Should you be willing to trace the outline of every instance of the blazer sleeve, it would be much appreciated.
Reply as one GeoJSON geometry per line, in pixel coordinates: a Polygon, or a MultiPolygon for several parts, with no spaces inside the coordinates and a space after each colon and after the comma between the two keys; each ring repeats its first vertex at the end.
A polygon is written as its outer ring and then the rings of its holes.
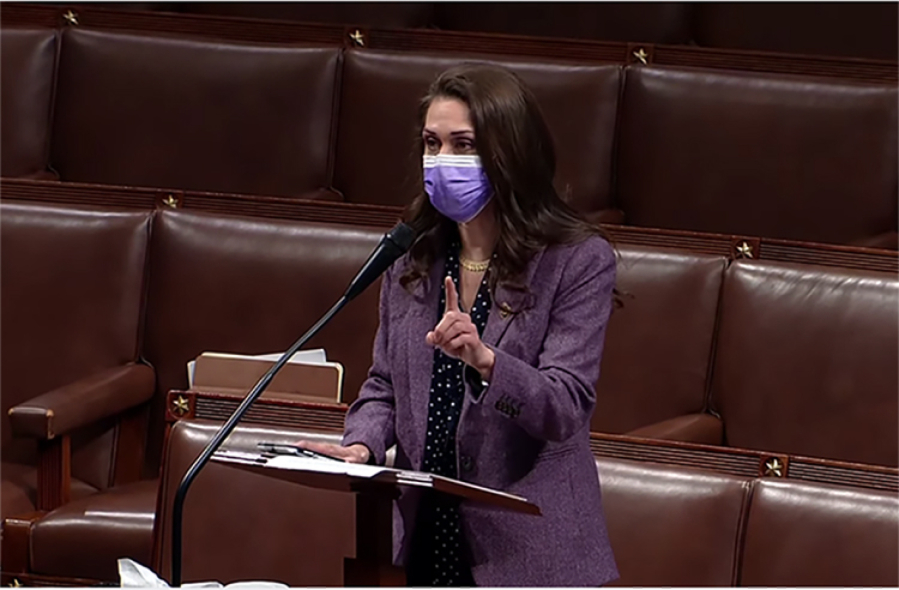
{"type": "Polygon", "coordinates": [[[543,338],[536,367],[494,346],[495,363],[490,382],[473,403],[484,404],[514,421],[531,436],[542,440],[558,442],[566,440],[586,426],[592,416],[596,402],[595,385],[598,379],[606,330],[612,307],[612,294],[616,278],[615,254],[605,239],[589,239],[574,248],[561,274],[552,304],[547,328],[543,338]]]}
{"type": "Polygon", "coordinates": [[[388,343],[390,332],[389,318],[392,287],[395,281],[393,269],[398,265],[394,264],[385,274],[381,284],[379,308],[379,324],[373,347],[373,360],[366,379],[362,386],[358,397],[349,408],[346,414],[344,436],[342,442],[343,446],[361,443],[368,447],[376,464],[384,464],[386,452],[395,442],[395,401],[391,373],[391,362],[388,343]]]}

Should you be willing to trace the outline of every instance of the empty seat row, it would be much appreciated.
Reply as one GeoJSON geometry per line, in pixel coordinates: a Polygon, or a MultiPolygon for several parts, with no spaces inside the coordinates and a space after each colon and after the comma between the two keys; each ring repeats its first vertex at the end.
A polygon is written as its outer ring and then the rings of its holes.
{"type": "Polygon", "coordinates": [[[899,384],[896,370],[899,341],[895,330],[899,320],[899,281],[894,273],[840,269],[793,263],[740,260],[728,264],[720,257],[637,247],[621,248],[618,288],[625,292],[624,307],[612,313],[598,389],[598,403],[592,430],[649,436],[893,466],[899,462],[899,432],[896,424],[899,384]]]}
{"type": "MultiPolygon", "coordinates": [[[[3,420],[3,518],[66,506],[88,506],[92,515],[126,513],[138,503],[142,515],[151,514],[162,453],[166,393],[187,387],[186,363],[205,351],[260,353],[283,350],[333,303],[381,236],[380,228],[242,217],[176,210],[146,211],[0,201],[2,306],[3,420]],[[63,467],[70,456],[71,481],[63,467]]],[[[619,245],[619,284],[625,306],[612,313],[592,429],[611,433],[654,430],[657,436],[896,466],[896,321],[899,281],[894,274],[762,261],[729,262],[726,257],[661,248],[619,245]]],[[[377,324],[377,287],[354,300],[311,344],[346,366],[344,400],[352,402],[369,366],[371,346],[377,324]]],[[[91,538],[51,519],[36,529],[34,539],[91,538]]],[[[147,516],[128,521],[129,546],[146,551],[147,516]]],[[[103,535],[92,546],[110,546],[103,535]]],[[[38,559],[34,563],[75,563],[38,559]]]]}
{"type": "MultiPolygon", "coordinates": [[[[155,9],[186,13],[319,22],[329,22],[395,28],[438,28],[447,30],[666,44],[696,45],[706,47],[889,59],[897,59],[896,6],[888,3],[853,3],[783,4],[712,2],[650,2],[638,4],[620,2],[556,4],[541,2],[513,5],[497,2],[483,2],[475,8],[465,4],[423,2],[370,4],[357,2],[325,3],[220,2],[159,3],[155,9]]],[[[154,9],[153,4],[137,4],[137,9],[154,9]]]]}
{"type": "MultiPolygon", "coordinates": [[[[899,530],[899,503],[894,493],[823,484],[741,477],[669,465],[597,456],[596,463],[610,539],[621,576],[614,586],[889,586],[897,583],[897,534],[899,530]]],[[[355,505],[350,494],[310,488],[212,463],[200,474],[185,501],[182,557],[184,581],[217,580],[226,583],[253,579],[275,580],[295,586],[343,586],[343,560],[355,554],[355,505]]],[[[111,501],[104,510],[86,500],[72,503],[36,523],[32,531],[33,571],[48,576],[116,580],[115,555],[129,555],[168,578],[171,572],[172,501],[180,478],[219,426],[208,421],[180,420],[173,425],[166,446],[155,527],[142,523],[142,545],[129,538],[139,527],[114,527],[114,509],[134,509],[111,501]],[[104,538],[120,540],[118,547],[99,541],[104,538]]],[[[230,449],[253,450],[257,441],[293,442],[301,438],[336,441],[340,435],[332,431],[301,430],[248,424],[238,427],[225,445],[230,449]]]]}
{"type": "Polygon", "coordinates": [[[863,84],[805,77],[665,67],[629,66],[469,54],[429,54],[292,45],[254,44],[76,28],[64,29],[2,28],[3,58],[3,158],[0,172],[5,177],[55,176],[64,181],[318,199],[391,206],[405,205],[419,189],[414,180],[420,158],[412,152],[418,101],[438,72],[462,61],[488,61],[512,68],[533,88],[557,143],[557,188],[593,219],[634,225],[895,248],[897,224],[897,88],[893,85],[863,84]]]}
{"type": "MultiPolygon", "coordinates": [[[[371,227],[271,220],[175,210],[142,211],[4,202],[0,202],[3,296],[2,407],[7,426],[3,430],[3,516],[50,508],[69,500],[157,474],[162,444],[166,393],[187,387],[186,363],[205,351],[256,353],[283,351],[334,303],[380,237],[381,230],[371,227]],[[55,492],[43,497],[35,490],[35,466],[69,452],[72,483],[55,492]]],[[[892,466],[897,466],[897,335],[895,331],[899,279],[888,273],[759,261],[741,261],[662,248],[620,245],[619,282],[625,306],[612,313],[592,430],[615,433],[641,431],[645,435],[892,466]]],[[[367,372],[377,320],[377,287],[353,301],[309,346],[323,348],[346,368],[344,399],[352,402],[367,372]]]]}

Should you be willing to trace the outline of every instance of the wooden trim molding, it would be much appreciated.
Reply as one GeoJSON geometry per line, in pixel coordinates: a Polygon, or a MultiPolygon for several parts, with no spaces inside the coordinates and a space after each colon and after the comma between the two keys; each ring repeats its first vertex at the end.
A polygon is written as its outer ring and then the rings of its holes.
{"type": "MultiPolygon", "coordinates": [[[[591,434],[591,448],[595,456],[654,463],[705,470],[752,478],[779,478],[899,492],[899,468],[855,463],[756,450],[652,439],[595,432],[591,434]]],[[[347,404],[314,403],[262,398],[252,406],[243,420],[248,423],[303,429],[342,430],[347,404]]],[[[230,394],[196,391],[187,392],[174,390],[169,393],[169,398],[190,394],[196,401],[197,409],[194,418],[224,421],[236,409],[243,397],[230,394]]]]}
{"type": "MultiPolygon", "coordinates": [[[[749,245],[753,259],[801,263],[843,268],[899,273],[899,251],[834,244],[816,243],[757,237],[629,226],[616,224],[601,224],[616,244],[637,245],[678,249],[698,253],[723,256],[731,260],[747,257],[738,250],[744,243],[749,245]]],[[[178,209],[273,219],[390,228],[403,217],[402,207],[357,204],[326,200],[259,196],[191,191],[177,191],[178,209]]],[[[165,211],[172,208],[159,203],[171,195],[173,191],[143,187],[124,187],[109,185],[7,178],[0,178],[0,200],[46,203],[117,207],[165,211]]]]}

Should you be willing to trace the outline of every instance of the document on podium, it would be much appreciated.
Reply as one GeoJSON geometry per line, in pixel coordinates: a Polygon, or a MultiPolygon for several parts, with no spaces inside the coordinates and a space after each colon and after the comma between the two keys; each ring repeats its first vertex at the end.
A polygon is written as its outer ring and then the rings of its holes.
{"type": "Polygon", "coordinates": [[[336,490],[351,491],[353,482],[366,480],[387,484],[428,488],[499,508],[541,516],[540,509],[523,497],[470,483],[429,473],[320,458],[222,449],[213,454],[212,461],[283,480],[310,486],[336,490]]]}
{"type": "Polygon", "coordinates": [[[233,463],[251,465],[262,465],[267,468],[291,471],[305,471],[309,472],[347,475],[360,478],[369,479],[389,469],[388,468],[362,464],[350,463],[338,460],[331,460],[291,455],[277,455],[271,456],[267,453],[220,450],[213,454],[213,459],[223,463],[233,463]]]}

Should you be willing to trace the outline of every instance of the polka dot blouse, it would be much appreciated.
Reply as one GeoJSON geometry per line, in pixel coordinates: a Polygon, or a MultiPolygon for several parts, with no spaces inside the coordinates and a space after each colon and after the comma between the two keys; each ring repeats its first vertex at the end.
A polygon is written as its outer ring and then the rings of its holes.
{"type": "MultiPolygon", "coordinates": [[[[462,533],[457,500],[435,493],[423,496],[417,519],[413,554],[415,563],[409,579],[410,585],[443,586],[473,586],[473,582],[462,533]]],[[[456,434],[464,395],[464,362],[445,355],[439,348],[435,348],[432,378],[429,396],[428,419],[422,470],[447,477],[457,478],[456,434]]],[[[485,274],[470,313],[473,322],[482,336],[490,308],[489,291],[485,274]]],[[[450,246],[446,262],[446,276],[451,276],[458,293],[460,269],[458,258],[459,246],[458,241],[450,246]]],[[[436,318],[442,317],[447,295],[443,286],[436,318]]]]}

